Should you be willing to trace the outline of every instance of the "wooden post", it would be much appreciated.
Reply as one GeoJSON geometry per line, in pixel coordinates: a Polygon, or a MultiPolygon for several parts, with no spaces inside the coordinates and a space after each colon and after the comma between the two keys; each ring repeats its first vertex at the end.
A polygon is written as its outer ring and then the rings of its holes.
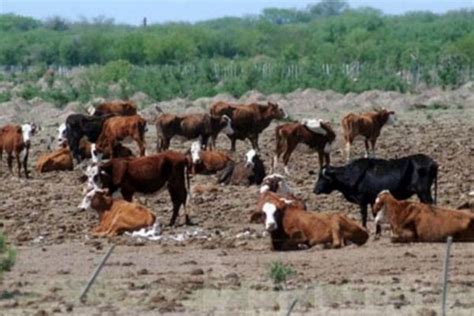
{"type": "Polygon", "coordinates": [[[286,316],[290,316],[298,300],[299,299],[294,299],[287,312],[286,316]]]}
{"type": "Polygon", "coordinates": [[[101,261],[94,271],[90,278],[88,282],[82,291],[80,296],[79,299],[81,302],[85,302],[85,298],[87,294],[88,291],[94,282],[95,280],[108,258],[111,254],[115,247],[114,243],[109,249],[102,259],[101,261]]]}
{"type": "Polygon", "coordinates": [[[444,262],[443,281],[442,303],[441,310],[441,315],[444,316],[446,315],[446,308],[447,290],[448,274],[449,268],[450,252],[452,241],[452,236],[447,237],[446,250],[446,254],[444,262]]]}

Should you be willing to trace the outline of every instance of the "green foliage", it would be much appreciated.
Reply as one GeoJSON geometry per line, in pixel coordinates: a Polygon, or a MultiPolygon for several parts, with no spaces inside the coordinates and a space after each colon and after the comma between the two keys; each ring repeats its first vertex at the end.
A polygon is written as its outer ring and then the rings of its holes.
{"type": "Polygon", "coordinates": [[[40,90],[37,86],[30,84],[26,84],[23,88],[19,93],[19,96],[26,100],[30,100],[40,95],[40,90]]]}
{"type": "Polygon", "coordinates": [[[11,93],[9,91],[5,91],[5,92],[0,93],[0,103],[5,102],[6,102],[10,101],[11,97],[11,93]]]}
{"type": "Polygon", "coordinates": [[[1,232],[0,234],[0,279],[1,279],[3,272],[8,271],[12,268],[15,262],[16,256],[16,252],[12,249],[6,245],[6,242],[3,234],[1,232]]]}
{"type": "Polygon", "coordinates": [[[274,285],[277,289],[281,289],[281,288],[286,286],[286,282],[288,278],[296,274],[296,272],[292,267],[291,265],[285,265],[281,262],[272,262],[272,263],[269,268],[269,276],[271,279],[274,285]]]}

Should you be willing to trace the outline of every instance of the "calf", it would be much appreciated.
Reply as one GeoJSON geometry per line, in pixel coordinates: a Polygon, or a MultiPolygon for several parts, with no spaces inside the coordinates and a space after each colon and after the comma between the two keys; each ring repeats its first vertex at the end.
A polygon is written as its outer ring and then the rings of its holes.
{"type": "Polygon", "coordinates": [[[129,101],[124,101],[118,100],[116,101],[111,101],[102,103],[95,107],[89,107],[88,111],[90,115],[99,116],[110,114],[118,115],[123,116],[131,116],[137,114],[137,107],[133,102],[129,101]]]}
{"type": "Polygon", "coordinates": [[[428,156],[422,154],[418,154],[396,159],[387,160],[362,158],[340,167],[328,166],[321,170],[313,191],[316,194],[328,194],[335,190],[340,191],[348,201],[359,205],[362,217],[362,223],[366,228],[367,216],[367,204],[373,205],[378,193],[384,190],[390,190],[397,199],[406,199],[416,194],[423,203],[431,203],[436,202],[437,186],[437,176],[438,166],[436,162],[428,156]],[[434,181],[435,194],[433,199],[431,193],[431,187],[434,181]]]}
{"type": "MultiPolygon", "coordinates": [[[[317,244],[331,244],[333,248],[345,247],[347,240],[360,246],[367,242],[369,235],[367,231],[357,223],[341,213],[323,213],[309,212],[299,208],[291,203],[287,203],[284,199],[277,200],[271,197],[269,202],[265,202],[262,207],[260,213],[260,221],[264,221],[266,230],[270,233],[273,250],[293,250],[300,249],[301,245],[311,247],[317,244]]],[[[272,192],[264,193],[263,199],[268,195],[274,194],[272,192]]]]}
{"type": "Polygon", "coordinates": [[[337,136],[328,122],[324,122],[321,120],[306,120],[301,123],[290,123],[278,126],[275,129],[276,143],[276,154],[274,158],[272,169],[275,170],[277,166],[280,155],[283,155],[283,161],[285,173],[289,175],[288,164],[291,154],[299,143],[303,143],[314,149],[318,152],[320,168],[330,164],[330,153],[332,144],[337,136]]]}
{"type": "Polygon", "coordinates": [[[145,155],[145,142],[144,138],[146,129],[146,121],[138,115],[131,116],[119,116],[110,118],[104,122],[101,133],[97,140],[97,150],[100,152],[109,153],[113,156],[114,151],[113,150],[114,145],[125,139],[130,138],[134,140],[138,145],[141,157],[145,155]]]}
{"type": "MultiPolygon", "coordinates": [[[[171,140],[175,135],[181,136],[187,139],[198,139],[205,149],[209,144],[209,149],[215,149],[215,139],[220,132],[222,131],[227,134],[232,134],[233,130],[231,126],[231,119],[227,116],[217,117],[202,113],[195,113],[182,116],[171,114],[163,114],[158,117],[156,121],[157,138],[158,140],[157,147],[157,151],[167,150],[169,148],[171,140]]],[[[158,108],[160,112],[162,110],[158,108]]]]}
{"type": "MultiPolygon", "coordinates": [[[[439,207],[411,201],[397,201],[389,191],[385,190],[378,195],[373,209],[376,226],[379,227],[382,222],[389,222],[392,233],[392,242],[445,242],[448,236],[453,236],[453,241],[470,242],[474,241],[474,214],[470,212],[439,207]]],[[[376,234],[380,234],[381,230],[377,229],[376,234]]]]}
{"type": "Polygon", "coordinates": [[[235,185],[244,185],[248,186],[254,184],[260,185],[265,177],[265,167],[260,157],[256,151],[252,149],[246,155],[246,160],[239,163],[227,166],[218,176],[218,183],[230,184],[235,185]]]}
{"type": "Polygon", "coordinates": [[[89,175],[89,182],[93,182],[95,186],[101,184],[112,194],[120,189],[120,191],[125,200],[131,201],[135,192],[150,194],[158,191],[166,185],[173,204],[172,216],[170,222],[170,226],[174,225],[182,204],[184,207],[186,224],[192,224],[186,211],[186,201],[189,188],[189,184],[188,169],[190,165],[189,159],[184,155],[180,153],[171,151],[166,151],[157,155],[134,158],[114,158],[101,165],[91,168],[89,175]]]}
{"type": "Polygon", "coordinates": [[[259,135],[264,129],[268,127],[273,119],[282,119],[288,116],[283,109],[277,104],[269,102],[267,105],[263,105],[254,103],[247,105],[233,105],[222,102],[217,103],[212,105],[210,109],[211,115],[216,116],[228,115],[232,121],[232,126],[234,133],[228,136],[231,141],[231,150],[236,151],[236,139],[240,140],[249,139],[254,150],[259,150],[258,139],[259,135]]]}
{"type": "Polygon", "coordinates": [[[378,137],[379,137],[382,127],[386,124],[393,124],[394,122],[395,112],[382,109],[381,110],[359,114],[349,113],[342,119],[341,123],[343,131],[343,135],[346,145],[347,162],[351,159],[351,146],[356,137],[360,135],[365,138],[366,158],[371,157],[375,158],[375,145],[378,137]],[[370,142],[372,154],[369,150],[369,141],[370,142]]]}
{"type": "Polygon", "coordinates": [[[99,216],[99,225],[91,231],[92,236],[107,237],[112,237],[127,232],[131,232],[146,228],[152,227],[156,222],[156,217],[150,210],[137,203],[133,203],[122,200],[115,200],[111,197],[106,195],[107,191],[96,188],[87,193],[80,205],[78,209],[85,210],[90,207],[96,210],[99,216]]]}
{"type": "Polygon", "coordinates": [[[217,173],[217,172],[235,164],[233,160],[226,154],[221,152],[215,151],[202,150],[201,142],[193,142],[190,150],[187,154],[189,155],[192,162],[192,166],[191,170],[193,174],[204,174],[208,175],[217,173]]]}
{"type": "Polygon", "coordinates": [[[29,178],[29,174],[27,166],[28,162],[29,151],[31,143],[31,138],[36,132],[38,128],[35,124],[24,124],[20,126],[14,125],[8,125],[0,128],[0,162],[2,159],[4,149],[7,154],[7,162],[10,172],[13,173],[12,166],[14,156],[16,157],[18,169],[18,177],[21,177],[21,168],[23,164],[24,173],[26,178],[29,178]],[[22,162],[20,157],[22,154],[22,162]]]}

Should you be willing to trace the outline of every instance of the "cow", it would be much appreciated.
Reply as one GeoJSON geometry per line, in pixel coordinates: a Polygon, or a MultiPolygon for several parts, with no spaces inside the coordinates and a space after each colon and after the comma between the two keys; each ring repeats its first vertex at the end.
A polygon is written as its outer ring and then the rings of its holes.
{"type": "Polygon", "coordinates": [[[131,116],[137,114],[137,107],[133,102],[129,101],[124,101],[119,100],[106,102],[100,104],[95,107],[89,107],[88,112],[91,115],[97,116],[101,116],[109,114],[124,116],[131,116]]]}
{"type": "Polygon", "coordinates": [[[29,172],[27,167],[28,163],[29,150],[31,145],[31,138],[40,128],[33,123],[27,123],[29,124],[17,125],[7,125],[1,128],[0,129],[0,162],[2,159],[4,149],[7,154],[7,162],[10,172],[13,173],[12,165],[14,156],[16,157],[18,169],[18,177],[21,177],[21,167],[23,166],[24,173],[26,178],[29,178],[29,172]]]}
{"type": "Polygon", "coordinates": [[[219,102],[212,105],[210,109],[211,115],[216,116],[228,115],[232,121],[232,126],[234,133],[228,136],[231,141],[231,151],[235,151],[237,139],[242,140],[249,139],[254,150],[259,150],[258,139],[260,133],[269,126],[273,119],[282,119],[287,117],[286,112],[275,103],[268,102],[268,105],[263,105],[254,103],[247,105],[236,105],[226,104],[222,102],[219,102]]]}
{"type": "MultiPolygon", "coordinates": [[[[221,131],[227,134],[231,134],[234,132],[231,126],[231,119],[225,115],[218,117],[212,116],[206,113],[196,113],[194,114],[181,115],[167,114],[162,114],[156,119],[157,141],[157,151],[159,152],[168,149],[172,138],[176,135],[189,139],[199,139],[199,140],[205,150],[208,146],[211,150],[215,148],[215,140],[217,136],[221,131]]],[[[157,109],[162,112],[158,106],[157,109]]]]}
{"type": "Polygon", "coordinates": [[[272,169],[275,170],[278,164],[279,157],[283,154],[283,160],[284,170],[287,175],[289,174],[288,168],[288,164],[291,154],[299,143],[303,143],[314,149],[318,152],[320,169],[325,165],[330,165],[330,157],[331,147],[336,137],[335,133],[328,122],[312,119],[310,120],[303,120],[301,123],[297,122],[289,123],[275,127],[276,147],[272,169]]]}
{"type": "Polygon", "coordinates": [[[130,138],[134,140],[138,144],[140,156],[145,156],[145,143],[146,121],[138,115],[134,115],[132,116],[120,116],[112,117],[105,121],[102,127],[102,130],[97,140],[96,144],[98,152],[109,153],[113,156],[113,147],[118,143],[123,140],[130,138]]]}
{"type": "Polygon", "coordinates": [[[188,170],[191,164],[189,160],[185,155],[178,152],[169,151],[150,156],[133,158],[114,158],[102,164],[92,167],[88,175],[89,181],[98,186],[101,185],[109,191],[111,195],[119,189],[125,200],[131,201],[135,192],[150,194],[158,191],[166,185],[173,204],[172,216],[170,222],[170,226],[174,226],[181,206],[184,205],[186,225],[191,225],[192,223],[186,211],[186,202],[189,189],[189,179],[188,170]]]}
{"type": "Polygon", "coordinates": [[[291,201],[289,202],[284,199],[275,199],[272,192],[266,192],[260,200],[265,201],[268,194],[268,201],[263,203],[258,220],[265,223],[265,229],[270,233],[273,250],[280,251],[301,249],[303,247],[311,247],[317,244],[329,244],[334,248],[344,247],[348,241],[353,243],[359,246],[365,244],[369,236],[367,230],[351,219],[342,213],[332,213],[328,212],[322,213],[307,211],[296,206],[291,201]]]}
{"type": "Polygon", "coordinates": [[[106,115],[98,117],[94,116],[88,116],[81,114],[71,114],[66,118],[65,129],[66,138],[69,146],[73,154],[74,159],[79,163],[81,162],[81,158],[79,146],[80,140],[85,136],[89,142],[95,143],[101,133],[104,122],[113,115],[106,115]]]}
{"type": "Polygon", "coordinates": [[[197,141],[192,143],[191,148],[187,153],[190,158],[192,162],[192,166],[191,170],[193,174],[201,174],[208,175],[217,173],[217,172],[235,164],[231,157],[226,154],[222,152],[217,151],[203,150],[200,142],[197,141]]]}
{"type": "Polygon", "coordinates": [[[382,108],[380,110],[358,114],[350,113],[345,116],[344,117],[341,122],[346,149],[346,155],[347,161],[351,161],[351,145],[358,135],[364,138],[366,151],[366,158],[375,158],[375,146],[377,139],[379,136],[382,128],[385,124],[390,125],[394,124],[395,120],[395,112],[382,108]],[[371,153],[369,149],[369,141],[371,148],[371,153]]]}
{"type": "Polygon", "coordinates": [[[294,201],[295,205],[302,209],[307,209],[306,203],[302,199],[298,197],[294,194],[292,189],[288,185],[286,177],[282,175],[274,173],[265,177],[262,182],[260,189],[260,194],[267,192],[272,192],[276,193],[280,197],[289,200],[294,201]]]}
{"type": "Polygon", "coordinates": [[[91,235],[99,237],[113,237],[121,234],[125,232],[131,232],[146,228],[150,228],[157,224],[156,217],[149,209],[137,203],[133,203],[119,199],[114,199],[107,195],[107,191],[99,188],[95,188],[88,192],[79,206],[79,210],[85,210],[89,208],[95,209],[98,213],[99,217],[99,225],[92,230],[91,235]]]}
{"type": "Polygon", "coordinates": [[[253,149],[246,153],[246,157],[245,161],[240,162],[236,164],[230,165],[223,169],[218,176],[218,183],[228,184],[235,185],[244,185],[249,186],[253,184],[260,185],[265,177],[266,176],[265,167],[258,153],[253,149]]]}
{"type": "MultiPolygon", "coordinates": [[[[453,236],[453,241],[466,242],[470,242],[474,241],[474,214],[467,210],[463,211],[430,205],[413,201],[398,201],[387,189],[378,194],[373,210],[375,217],[376,226],[380,226],[381,223],[387,222],[390,226],[392,233],[391,242],[445,242],[448,236],[453,236]]],[[[377,234],[381,234],[378,230],[377,234]]]]}
{"type": "Polygon", "coordinates": [[[64,147],[54,151],[50,153],[46,153],[40,156],[37,160],[36,167],[36,171],[39,173],[43,173],[53,171],[69,170],[73,170],[73,160],[72,155],[68,147],[64,147]]]}
{"type": "Polygon", "coordinates": [[[385,189],[390,190],[397,199],[406,199],[416,194],[423,203],[436,203],[438,165],[434,160],[423,154],[417,154],[395,159],[385,160],[381,159],[363,158],[358,159],[344,166],[329,166],[325,167],[321,170],[313,191],[316,194],[328,194],[335,190],[340,191],[348,201],[359,205],[362,217],[363,226],[366,227],[367,219],[367,204],[373,205],[378,193],[385,189]],[[431,193],[431,187],[434,181],[434,200],[431,193]]]}

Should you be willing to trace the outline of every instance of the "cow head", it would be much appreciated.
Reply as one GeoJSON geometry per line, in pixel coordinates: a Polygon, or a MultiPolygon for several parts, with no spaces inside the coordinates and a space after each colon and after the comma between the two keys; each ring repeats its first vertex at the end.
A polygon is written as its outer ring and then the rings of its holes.
{"type": "Polygon", "coordinates": [[[328,166],[323,168],[322,169],[319,174],[319,177],[316,183],[314,188],[313,193],[317,194],[328,194],[335,190],[336,179],[335,176],[334,167],[328,166]]]}
{"type": "Polygon", "coordinates": [[[256,150],[252,149],[246,153],[246,157],[245,166],[247,168],[253,168],[256,162],[259,158],[258,154],[256,150]]]}
{"type": "Polygon", "coordinates": [[[287,118],[288,116],[288,114],[281,108],[280,108],[278,104],[270,102],[268,102],[267,109],[267,113],[268,117],[275,119],[279,119],[278,120],[287,118]]]}
{"type": "Polygon", "coordinates": [[[372,208],[374,219],[375,217],[375,225],[380,224],[385,222],[385,205],[386,201],[392,197],[391,193],[387,190],[384,190],[378,194],[374,204],[372,208]]]}
{"type": "Polygon", "coordinates": [[[31,137],[35,135],[41,128],[35,124],[33,123],[29,123],[21,125],[22,134],[23,142],[26,144],[30,144],[31,140],[31,137]]]}
{"type": "Polygon", "coordinates": [[[92,106],[89,106],[87,109],[87,113],[92,116],[93,115],[95,114],[96,110],[96,108],[92,106]]]}
{"type": "Polygon", "coordinates": [[[83,199],[77,208],[81,211],[85,211],[92,207],[93,208],[100,210],[103,208],[100,202],[108,193],[108,189],[102,189],[98,187],[93,188],[93,189],[86,193],[83,199]],[[94,200],[98,200],[95,202],[94,204],[94,200]]]}
{"type": "Polygon", "coordinates": [[[278,174],[273,174],[264,178],[260,189],[260,193],[263,193],[269,191],[281,194],[286,194],[291,193],[291,189],[288,186],[286,178],[282,175],[278,174]]]}
{"type": "Polygon", "coordinates": [[[66,130],[66,125],[65,123],[61,123],[57,129],[58,134],[57,137],[57,141],[58,147],[62,147],[67,143],[66,130]]]}
{"type": "Polygon", "coordinates": [[[192,162],[194,164],[199,164],[201,161],[200,155],[201,149],[201,143],[198,141],[196,141],[192,143],[190,151],[192,162]]]}
{"type": "Polygon", "coordinates": [[[226,134],[226,135],[230,135],[234,134],[234,130],[231,125],[232,121],[230,117],[226,115],[222,115],[224,116],[221,116],[219,124],[222,129],[222,132],[226,134]]]}
{"type": "Polygon", "coordinates": [[[395,112],[394,111],[390,111],[384,108],[381,109],[377,111],[380,116],[382,123],[384,123],[388,125],[392,125],[395,124],[396,120],[395,112]]]}
{"type": "Polygon", "coordinates": [[[96,145],[97,144],[93,143],[90,148],[91,148],[91,157],[92,163],[96,164],[102,161],[103,153],[102,151],[98,150],[96,145]]]}

